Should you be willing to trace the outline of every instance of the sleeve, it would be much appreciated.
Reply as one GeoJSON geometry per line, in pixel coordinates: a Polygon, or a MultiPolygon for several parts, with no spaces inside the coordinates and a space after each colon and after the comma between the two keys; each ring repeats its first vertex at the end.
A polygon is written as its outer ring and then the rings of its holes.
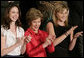
{"type": "MultiPolygon", "coordinates": [[[[55,49],[53,43],[47,47],[48,52],[51,53],[55,51],[55,49]]],[[[43,35],[42,40],[43,38],[42,42],[44,39],[44,42],[47,37],[48,37],[48,33],[43,31],[43,35]]]]}
{"type": "Polygon", "coordinates": [[[55,51],[55,49],[53,43],[47,47],[48,52],[51,53],[55,51]]]}
{"type": "MultiPolygon", "coordinates": [[[[36,41],[31,39],[31,42],[27,43],[26,47],[26,51],[27,55],[31,57],[31,56],[35,55],[44,50],[45,50],[42,45],[42,44],[39,45],[35,47],[34,48],[33,44],[34,43],[36,43],[36,41]],[[32,43],[32,42],[33,42],[33,43],[32,43]]],[[[29,34],[26,30],[25,35],[26,36],[27,35],[28,37],[29,34]]]]}
{"type": "Polygon", "coordinates": [[[22,35],[23,37],[24,35],[24,30],[21,26],[20,28],[22,35]]]}
{"type": "Polygon", "coordinates": [[[40,45],[34,48],[31,46],[31,43],[28,43],[26,46],[26,51],[28,55],[29,56],[33,56],[37,54],[42,51],[44,51],[44,49],[42,45],[40,45]]]}
{"type": "Polygon", "coordinates": [[[1,36],[5,36],[6,35],[6,31],[2,26],[1,28],[1,36]]]}

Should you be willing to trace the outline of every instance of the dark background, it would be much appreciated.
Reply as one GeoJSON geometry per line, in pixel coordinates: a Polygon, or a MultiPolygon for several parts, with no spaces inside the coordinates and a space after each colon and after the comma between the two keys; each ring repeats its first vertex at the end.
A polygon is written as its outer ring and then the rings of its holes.
{"type": "MultiPolygon", "coordinates": [[[[70,11],[69,16],[69,24],[73,26],[76,25],[80,26],[79,27],[78,30],[83,30],[83,1],[68,1],[67,0],[70,11]]],[[[21,20],[24,25],[26,25],[27,24],[23,22],[25,22],[25,15],[28,10],[32,7],[33,7],[37,8],[38,4],[38,1],[32,0],[34,1],[21,1],[20,4],[21,9],[22,13],[22,20],[21,20]]],[[[24,26],[24,27],[25,27],[26,26],[24,26]]],[[[25,29],[26,31],[26,28],[25,29]]]]}
{"type": "MultiPolygon", "coordinates": [[[[79,26],[77,30],[75,31],[79,31],[83,30],[83,1],[68,1],[67,0],[70,11],[69,18],[69,24],[73,26],[76,25],[78,25],[79,26]]],[[[37,8],[38,4],[38,1],[34,0],[30,0],[26,1],[15,1],[15,3],[19,5],[21,9],[21,18],[22,26],[24,29],[25,31],[28,27],[27,23],[25,19],[26,19],[25,16],[26,16],[26,12],[31,8],[33,7],[37,8]]],[[[7,1],[1,1],[1,21],[2,23],[2,18],[4,15],[5,8],[7,7],[8,3],[7,1]]],[[[79,53],[78,47],[78,43],[77,43],[75,48],[72,53],[73,53],[73,56],[81,56],[79,53]]],[[[81,48],[83,48],[82,46],[81,48]]],[[[83,50],[82,49],[82,51],[83,51],[83,50]]]]}

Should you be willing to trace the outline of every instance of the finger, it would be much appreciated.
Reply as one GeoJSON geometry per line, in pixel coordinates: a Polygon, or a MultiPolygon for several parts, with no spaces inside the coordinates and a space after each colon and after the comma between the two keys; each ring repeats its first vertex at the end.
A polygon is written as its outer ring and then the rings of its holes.
{"type": "Polygon", "coordinates": [[[29,41],[30,40],[26,39],[26,42],[29,43],[29,41]]]}
{"type": "Polygon", "coordinates": [[[83,31],[79,32],[82,33],[83,33],[83,31]]]}
{"type": "Polygon", "coordinates": [[[27,39],[31,40],[32,37],[30,36],[28,36],[27,39]]]}
{"type": "Polygon", "coordinates": [[[82,34],[79,36],[84,36],[82,34]]]}
{"type": "Polygon", "coordinates": [[[25,36],[25,39],[27,39],[27,36],[25,36]]]}
{"type": "Polygon", "coordinates": [[[48,44],[51,44],[51,40],[47,39],[48,44]]]}
{"type": "Polygon", "coordinates": [[[82,36],[82,34],[77,34],[76,37],[82,36]]]}
{"type": "Polygon", "coordinates": [[[74,26],[73,29],[74,30],[79,26],[74,26]]]}
{"type": "Polygon", "coordinates": [[[23,41],[26,37],[24,36],[22,37],[23,41]]]}
{"type": "Polygon", "coordinates": [[[84,32],[79,32],[76,34],[80,34],[79,35],[83,33],[84,32]]]}
{"type": "Polygon", "coordinates": [[[49,39],[49,40],[53,42],[53,39],[49,39]]]}

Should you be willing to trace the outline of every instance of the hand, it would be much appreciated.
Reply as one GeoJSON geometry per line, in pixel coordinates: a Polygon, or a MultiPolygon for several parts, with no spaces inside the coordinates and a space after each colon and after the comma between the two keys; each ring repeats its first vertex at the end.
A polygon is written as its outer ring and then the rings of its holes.
{"type": "Polygon", "coordinates": [[[23,39],[19,38],[17,38],[16,44],[21,45],[23,45],[24,42],[23,39]]]}
{"type": "Polygon", "coordinates": [[[71,32],[75,30],[78,26],[75,26],[71,28],[64,34],[67,36],[70,34],[71,34],[71,32]]]}
{"type": "Polygon", "coordinates": [[[56,36],[54,35],[49,35],[46,40],[49,46],[50,44],[51,46],[51,43],[55,40],[56,36]]]}
{"type": "Polygon", "coordinates": [[[51,45],[51,43],[55,40],[53,38],[56,36],[49,35],[46,39],[46,40],[43,45],[43,48],[45,48],[49,45],[51,45]]]}
{"type": "Polygon", "coordinates": [[[26,44],[30,42],[32,37],[29,35],[30,36],[25,36],[25,42],[26,44]]]}
{"type": "Polygon", "coordinates": [[[83,31],[79,32],[77,32],[74,36],[74,38],[79,38],[77,37],[82,36],[83,31]]]}

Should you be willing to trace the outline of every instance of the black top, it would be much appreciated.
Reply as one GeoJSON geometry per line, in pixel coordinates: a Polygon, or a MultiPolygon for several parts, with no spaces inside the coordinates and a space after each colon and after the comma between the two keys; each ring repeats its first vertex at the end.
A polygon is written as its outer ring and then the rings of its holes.
{"type": "MultiPolygon", "coordinates": [[[[50,54],[48,54],[48,56],[57,57],[64,57],[69,56],[68,52],[70,51],[68,51],[70,40],[70,36],[69,36],[65,38],[61,43],[56,46],[55,47],[55,52],[54,52],[50,54]]],[[[54,21],[48,21],[53,23],[54,29],[56,35],[56,39],[57,38],[63,34],[71,28],[71,26],[66,27],[62,26],[60,26],[56,27],[54,23],[53,22],[54,21]]]]}

